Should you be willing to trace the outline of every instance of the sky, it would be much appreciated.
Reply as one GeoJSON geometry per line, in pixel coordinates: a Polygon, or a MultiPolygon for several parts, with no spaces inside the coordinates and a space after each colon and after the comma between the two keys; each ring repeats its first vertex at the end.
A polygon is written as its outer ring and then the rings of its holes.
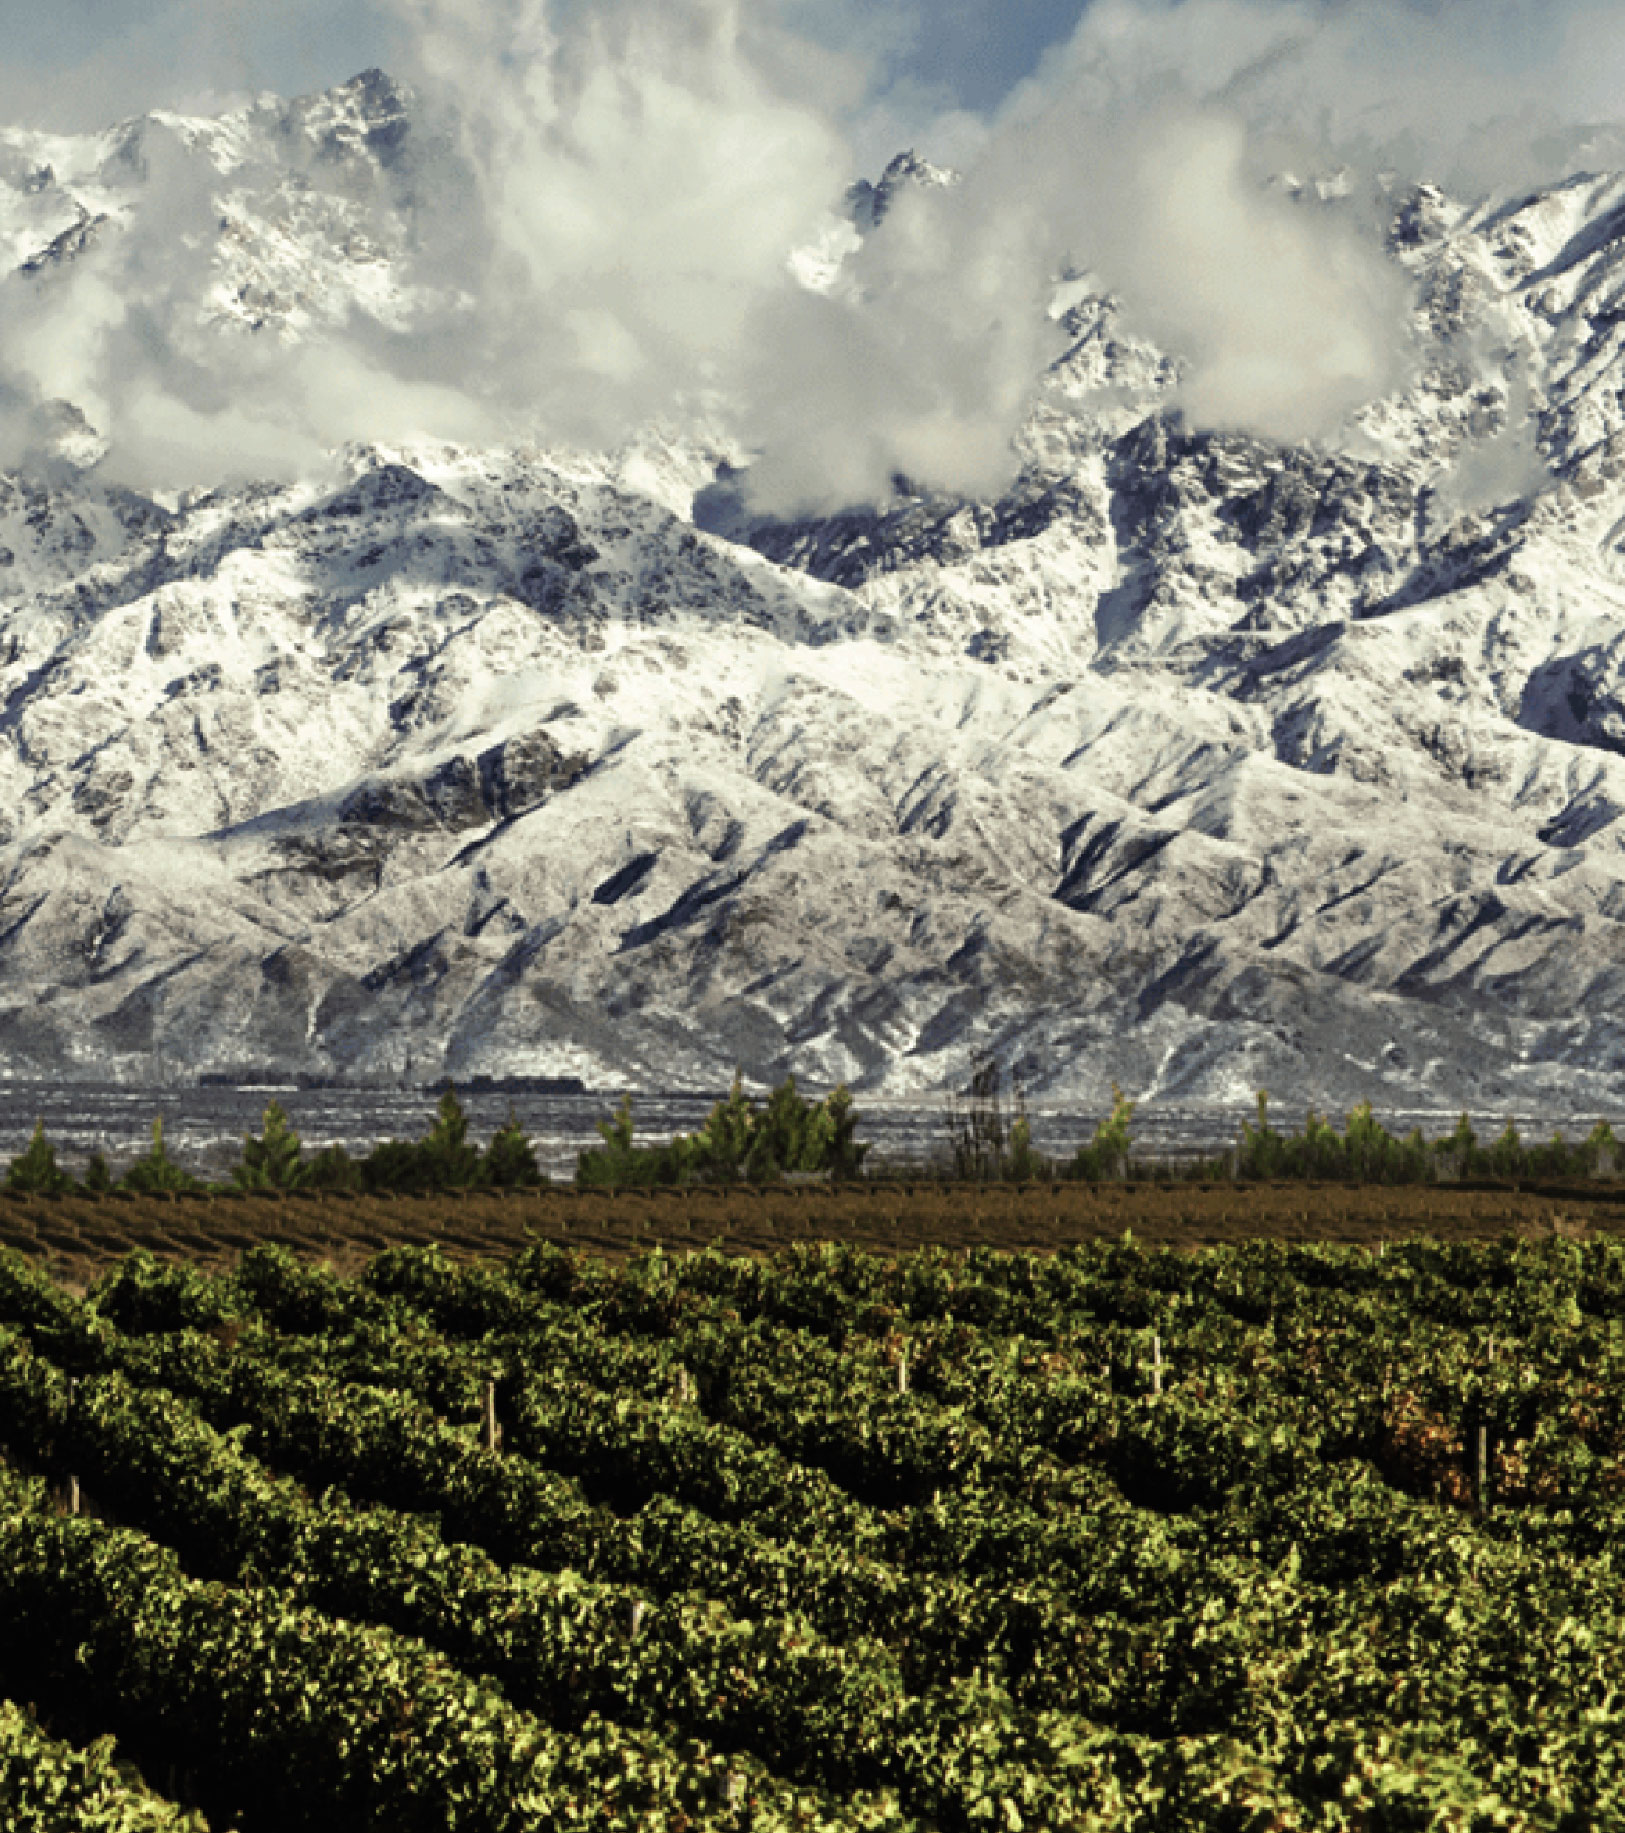
{"type": "Polygon", "coordinates": [[[176,165],[149,183],[140,221],[107,238],[59,288],[0,282],[0,403],[74,399],[112,439],[111,466],[136,483],[208,482],[232,463],[298,468],[344,441],[417,432],[457,439],[531,437],[605,447],[703,400],[724,400],[760,507],[788,514],[884,497],[898,472],[944,490],[987,496],[1014,476],[1013,440],[1060,335],[1045,309],[1060,273],[1083,273],[1122,301],[1124,325],[1178,359],[1182,380],[1171,403],[1193,424],[1281,440],[1337,443],[1358,406],[1403,385],[1415,357],[1407,299],[1383,244],[1393,187],[1426,177],[1474,197],[1625,161],[1625,137],[1596,131],[1625,107],[1625,0],[772,0],[52,0],[0,0],[0,120],[92,128],[160,104],[197,110],[263,87],[308,94],[377,63],[415,86],[445,157],[414,194],[416,322],[394,331],[357,313],[305,346],[199,340],[198,300],[219,226],[212,179],[176,165]],[[963,174],[956,187],[907,193],[826,294],[793,283],[787,255],[832,228],[846,184],[910,144],[963,174]],[[1351,171],[1345,203],[1295,202],[1280,176],[1351,171]]]}
{"type": "MultiPolygon", "coordinates": [[[[8,120],[30,113],[46,125],[83,128],[153,106],[186,104],[221,93],[272,89],[283,95],[309,93],[376,66],[392,70],[408,56],[399,10],[373,0],[120,0],[0,0],[0,100],[8,120]]],[[[1083,9],[1083,0],[890,0],[855,10],[884,16],[885,85],[909,97],[911,109],[988,111],[1035,68],[1045,50],[1068,37],[1083,9]]],[[[801,10],[819,37],[835,42],[873,36],[874,25],[841,7],[809,5],[801,10]]]]}

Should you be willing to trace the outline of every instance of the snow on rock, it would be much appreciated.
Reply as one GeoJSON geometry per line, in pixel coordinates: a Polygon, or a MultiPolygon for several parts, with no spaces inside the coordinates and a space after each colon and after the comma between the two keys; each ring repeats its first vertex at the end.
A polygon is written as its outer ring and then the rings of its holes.
{"type": "MultiPolygon", "coordinates": [[[[1232,1099],[1260,1085],[1321,1101],[1604,1103],[1625,1092],[1625,688],[1624,179],[1586,176],[1529,197],[1468,206],[1428,186],[1392,200],[1391,255],[1415,281],[1414,379],[1325,450],[1188,429],[1169,405],[1179,366],[1121,329],[1118,303],[1077,279],[1056,300],[1068,344],[1035,396],[1017,485],[994,503],[918,494],[799,524],[753,518],[724,433],[664,426],[611,455],[421,444],[346,448],[323,477],[150,500],[99,481],[93,430],[66,405],[0,492],[0,1059],[11,1072],[127,1077],[211,1071],[375,1077],[531,1073],[672,1088],[796,1074],[898,1095],[960,1083],[982,1051],[1019,1066],[1035,1092],[1101,1103],[1112,1083],[1171,1098],[1232,1099]]],[[[412,304],[399,257],[411,228],[382,177],[414,170],[412,98],[377,74],[300,104],[265,98],[216,121],[156,115],[95,138],[0,134],[0,261],[31,285],[139,219],[144,173],[157,158],[201,161],[220,203],[197,311],[227,332],[296,339],[358,312],[392,325],[412,304]]],[[[952,179],[905,157],[850,201],[852,222],[877,235],[898,187],[952,179]]],[[[851,232],[801,261],[807,285],[835,285],[851,232]]]]}

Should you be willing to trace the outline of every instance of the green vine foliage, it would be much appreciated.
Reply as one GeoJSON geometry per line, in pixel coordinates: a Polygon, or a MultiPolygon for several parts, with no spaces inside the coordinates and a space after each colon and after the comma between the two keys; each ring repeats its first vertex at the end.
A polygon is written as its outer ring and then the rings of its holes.
{"type": "Polygon", "coordinates": [[[620,1266],[541,1244],[500,1267],[398,1248],[353,1279],[265,1248],[225,1276],[139,1258],[81,1299],[16,1253],[0,1257],[0,1825],[24,1833],[163,1833],[195,1808],[211,1827],[426,1833],[698,1833],[1599,1833],[1625,1825],[1625,1614],[1618,1577],[1625,1538],[1625,1243],[1596,1239],[1245,1245],[1183,1254],[1099,1241],[1052,1253],[865,1254],[835,1243],[772,1256],[650,1255],[620,1266]],[[48,1484],[70,1471],[97,1508],[65,1520],[48,1484]],[[502,1433],[493,1447],[482,1424],[490,1392],[502,1433]]]}
{"type": "Polygon", "coordinates": [[[103,1736],[83,1750],[50,1736],[16,1704],[0,1698],[0,1813],[8,1833],[66,1833],[70,1829],[87,1833],[208,1833],[206,1820],[152,1794],[129,1776],[112,1738],[103,1736]]]}

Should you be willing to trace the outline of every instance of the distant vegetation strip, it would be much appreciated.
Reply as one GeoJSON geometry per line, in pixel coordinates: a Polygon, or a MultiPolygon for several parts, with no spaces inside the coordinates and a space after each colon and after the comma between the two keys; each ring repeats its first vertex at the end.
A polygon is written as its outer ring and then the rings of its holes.
{"type": "MultiPolygon", "coordinates": [[[[1036,1148],[1019,1081],[1007,1092],[997,1066],[980,1067],[965,1097],[950,1104],[943,1153],[936,1164],[912,1174],[964,1183],[1285,1181],[1396,1185],[1613,1179],[1620,1172],[1625,1150],[1604,1119],[1581,1141],[1524,1142],[1512,1121],[1486,1145],[1463,1112],[1453,1132],[1429,1141],[1418,1128],[1401,1138],[1387,1131],[1366,1101],[1348,1113],[1342,1131],[1311,1107],[1301,1132],[1284,1133],[1271,1124],[1267,1092],[1258,1091],[1256,1123],[1243,1122],[1234,1147],[1176,1162],[1134,1155],[1131,1126],[1136,1104],[1115,1087],[1112,1112],[1069,1158],[1053,1158],[1036,1148]]],[[[470,1122],[450,1084],[423,1139],[383,1141],[359,1157],[334,1144],[308,1156],[281,1105],[273,1100],[223,1183],[211,1185],[170,1157],[161,1117],[154,1120],[151,1148],[117,1176],[98,1150],[80,1179],[62,1168],[42,1123],[6,1171],[5,1189],[20,1195],[121,1192],[150,1196],[204,1192],[414,1194],[534,1188],[549,1182],[514,1111],[483,1149],[468,1137],[470,1122]]],[[[630,1096],[598,1128],[603,1143],[579,1153],[574,1183],[587,1190],[631,1190],[818,1180],[853,1182],[871,1174],[852,1095],[844,1085],[819,1100],[803,1096],[790,1077],[763,1101],[747,1094],[739,1078],[698,1130],[657,1146],[636,1144],[630,1096]]]]}

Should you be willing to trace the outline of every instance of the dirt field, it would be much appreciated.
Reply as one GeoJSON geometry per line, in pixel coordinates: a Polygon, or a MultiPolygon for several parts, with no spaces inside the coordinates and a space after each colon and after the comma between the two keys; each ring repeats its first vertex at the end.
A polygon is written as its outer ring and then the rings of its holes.
{"type": "Polygon", "coordinates": [[[1140,1243],[1186,1248],[1263,1237],[1372,1243],[1422,1234],[1454,1239],[1494,1238],[1504,1233],[1625,1234],[1625,1183],[1577,1185],[1556,1189],[1469,1187],[1398,1188],[1270,1185],[951,1187],[898,1183],[857,1188],[751,1189],[592,1194],[561,1188],[528,1193],[422,1197],[247,1197],[222,1194],[167,1199],[126,1197],[0,1198],[0,1241],[44,1262],[69,1283],[83,1283],[134,1247],[204,1265],[229,1266],[243,1250],[268,1239],[347,1269],[390,1244],[437,1242],[458,1258],[503,1257],[532,1240],[548,1239],[614,1259],[657,1246],[676,1251],[716,1246],[728,1252],[764,1254],[798,1241],[840,1240],[877,1251],[984,1245],[1041,1252],[1130,1230],[1140,1243]]]}

